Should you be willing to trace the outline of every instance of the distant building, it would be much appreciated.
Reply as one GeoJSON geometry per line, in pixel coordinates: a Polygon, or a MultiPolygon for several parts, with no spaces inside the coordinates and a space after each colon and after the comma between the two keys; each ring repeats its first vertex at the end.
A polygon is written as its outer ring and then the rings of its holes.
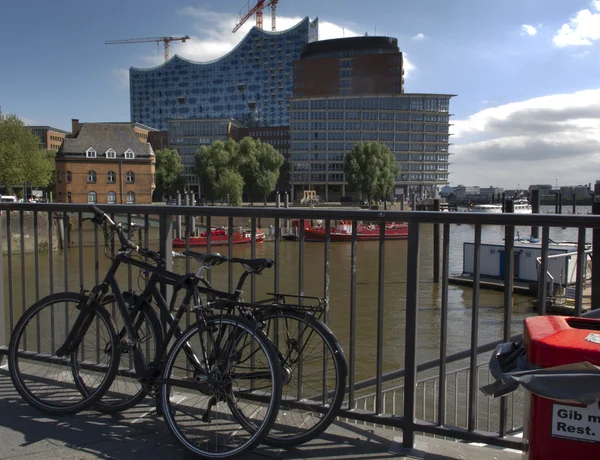
{"type": "Polygon", "coordinates": [[[151,196],[154,189],[155,158],[153,149],[147,141],[149,128],[136,123],[90,123],[80,124],[78,120],[73,120],[73,134],[65,138],[56,156],[56,189],[58,202],[101,204],[151,204],[152,200],[151,196]]]}
{"type": "Polygon", "coordinates": [[[293,61],[299,58],[305,44],[318,39],[318,19],[311,21],[306,17],[290,29],[279,32],[273,32],[253,27],[234,49],[218,59],[205,63],[194,62],[176,55],[165,63],[150,69],[130,68],[130,95],[131,119],[161,130],[167,129],[167,119],[183,118],[236,119],[247,125],[253,123],[265,126],[289,125],[289,100],[293,94],[292,80],[293,61]]]}
{"type": "Polygon", "coordinates": [[[27,126],[35,135],[39,137],[40,141],[40,147],[44,149],[51,150],[58,150],[61,146],[65,137],[70,132],[48,126],[27,126]]]}
{"type": "Polygon", "coordinates": [[[313,190],[326,201],[339,201],[343,195],[359,198],[358,193],[347,190],[344,169],[344,157],[357,143],[375,141],[385,144],[395,156],[400,169],[394,188],[394,193],[408,195],[415,193],[417,197],[434,197],[439,187],[448,183],[449,148],[450,100],[453,96],[448,94],[404,94],[402,85],[403,61],[395,38],[366,36],[313,42],[306,46],[300,59],[294,62],[294,97],[291,102],[290,116],[291,150],[291,174],[292,194],[294,198],[301,198],[305,190],[313,190]]]}
{"type": "Polygon", "coordinates": [[[470,197],[479,197],[480,193],[480,186],[471,186],[459,185],[454,188],[454,194],[456,199],[461,200],[466,199],[470,197]]]}
{"type": "Polygon", "coordinates": [[[200,184],[197,176],[194,171],[195,167],[195,156],[198,150],[202,146],[208,146],[218,140],[225,142],[230,138],[234,140],[239,140],[245,127],[242,123],[230,119],[167,119],[168,147],[177,150],[181,156],[184,167],[184,174],[185,184],[197,197],[201,196],[200,184]]]}
{"type": "Polygon", "coordinates": [[[163,149],[168,148],[168,133],[165,129],[165,131],[152,131],[148,133],[148,143],[150,143],[155,153],[156,152],[163,149]]]}
{"type": "Polygon", "coordinates": [[[455,188],[447,185],[446,184],[440,191],[440,196],[442,197],[446,197],[454,194],[455,188]]]}
{"type": "Polygon", "coordinates": [[[530,197],[531,195],[533,190],[539,190],[540,196],[550,195],[554,194],[553,187],[549,184],[538,184],[536,185],[530,185],[528,189],[529,195],[530,197]]]}
{"type": "Polygon", "coordinates": [[[489,186],[491,187],[483,187],[479,189],[479,194],[481,198],[486,199],[491,199],[500,195],[504,192],[504,188],[489,186]]]}
{"type": "Polygon", "coordinates": [[[588,199],[592,197],[592,192],[591,188],[587,185],[580,185],[576,186],[564,186],[560,187],[560,191],[562,195],[563,199],[568,199],[572,198],[573,194],[575,194],[576,199],[588,199]]]}

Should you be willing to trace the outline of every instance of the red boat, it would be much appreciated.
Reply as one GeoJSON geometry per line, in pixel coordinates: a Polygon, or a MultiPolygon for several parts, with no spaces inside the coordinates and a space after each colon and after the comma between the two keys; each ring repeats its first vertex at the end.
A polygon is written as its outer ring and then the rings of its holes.
{"type": "MultiPolygon", "coordinates": [[[[330,232],[330,241],[334,242],[339,241],[352,241],[352,223],[349,221],[336,221],[336,225],[331,227],[330,232]]],[[[404,239],[408,238],[408,225],[401,223],[387,223],[385,229],[385,239],[404,239]]],[[[380,233],[379,225],[367,225],[358,223],[357,232],[357,238],[359,241],[372,240],[378,240],[380,233]]],[[[307,226],[305,229],[305,241],[325,241],[325,230],[324,226],[307,226]]]]}
{"type": "MultiPolygon", "coordinates": [[[[225,245],[229,244],[229,240],[228,233],[226,228],[211,228],[211,246],[225,245]]],[[[233,244],[250,244],[252,241],[252,235],[250,231],[245,231],[241,229],[233,231],[232,236],[233,244]]],[[[207,235],[205,231],[198,237],[190,237],[190,247],[199,246],[207,246],[207,235]]],[[[186,248],[186,240],[175,238],[172,243],[173,248],[186,248]]],[[[262,230],[258,229],[256,233],[256,243],[264,243],[265,235],[262,230]]]]}

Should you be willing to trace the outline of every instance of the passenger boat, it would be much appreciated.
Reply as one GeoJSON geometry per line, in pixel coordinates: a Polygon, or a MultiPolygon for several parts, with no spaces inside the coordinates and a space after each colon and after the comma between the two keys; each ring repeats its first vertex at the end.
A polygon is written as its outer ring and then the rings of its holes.
{"type": "MultiPolygon", "coordinates": [[[[229,238],[227,228],[219,227],[221,228],[212,228],[210,237],[211,246],[225,245],[229,244],[229,238]]],[[[233,231],[232,237],[233,244],[250,244],[252,241],[252,232],[243,230],[241,227],[233,231]]],[[[207,246],[207,233],[206,231],[197,237],[190,237],[190,247],[199,246],[207,246]]],[[[186,248],[186,240],[175,238],[172,243],[173,248],[186,248]]],[[[258,229],[256,233],[256,243],[264,243],[265,235],[262,230],[258,229]]]]}
{"type": "MultiPolygon", "coordinates": [[[[497,213],[502,213],[502,204],[475,204],[468,209],[472,212],[497,213]]],[[[514,213],[519,213],[528,214],[532,213],[532,207],[528,200],[524,199],[518,199],[514,201],[514,213]]]]}
{"type": "MultiPolygon", "coordinates": [[[[335,225],[330,228],[330,242],[348,241],[352,241],[352,221],[336,221],[335,225]]],[[[378,240],[380,235],[379,225],[373,224],[367,225],[360,222],[357,227],[357,240],[361,241],[370,240],[378,240]]],[[[385,229],[385,239],[404,239],[408,238],[408,226],[403,223],[387,223],[385,229]]],[[[311,225],[306,227],[304,231],[305,237],[305,241],[325,241],[325,228],[321,225],[311,225]]]]}

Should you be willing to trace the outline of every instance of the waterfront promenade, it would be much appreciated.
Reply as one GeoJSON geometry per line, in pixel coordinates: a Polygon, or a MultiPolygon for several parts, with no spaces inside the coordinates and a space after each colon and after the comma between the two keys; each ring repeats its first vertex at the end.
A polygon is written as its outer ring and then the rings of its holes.
{"type": "MultiPolygon", "coordinates": [[[[86,412],[73,416],[56,417],[44,415],[25,403],[16,392],[4,366],[0,371],[0,459],[78,460],[99,459],[163,460],[192,459],[176,443],[166,428],[162,419],[156,416],[151,405],[143,404],[118,416],[113,417],[92,412],[86,412]]],[[[402,454],[401,448],[402,432],[351,423],[338,422],[330,427],[322,436],[306,445],[287,450],[276,449],[263,446],[242,458],[303,459],[355,459],[420,458],[435,460],[466,459],[489,460],[520,460],[520,454],[513,450],[488,447],[478,447],[462,443],[421,437],[417,437],[414,450],[407,456],[402,454]]]]}

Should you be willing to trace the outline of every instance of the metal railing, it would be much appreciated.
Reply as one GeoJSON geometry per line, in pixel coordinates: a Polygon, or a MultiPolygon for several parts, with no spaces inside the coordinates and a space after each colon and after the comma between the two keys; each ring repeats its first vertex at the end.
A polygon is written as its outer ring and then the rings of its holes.
{"type": "MultiPolygon", "coordinates": [[[[233,228],[239,218],[248,224],[253,235],[249,251],[249,257],[257,257],[256,231],[262,218],[273,222],[275,240],[271,244],[275,264],[271,288],[280,293],[282,271],[290,264],[282,266],[281,247],[282,221],[297,219],[299,241],[285,250],[298,256],[295,279],[286,276],[286,284],[294,283],[297,294],[316,289],[331,305],[341,294],[345,298],[343,307],[328,310],[325,319],[329,321],[342,312],[347,316],[347,328],[338,337],[344,345],[349,366],[348,384],[345,404],[337,416],[359,422],[386,426],[402,430],[404,448],[414,448],[415,432],[518,449],[523,449],[522,440],[509,435],[522,423],[513,407],[516,396],[483,402],[478,391],[487,358],[497,344],[519,338],[513,335],[513,257],[504,259],[504,292],[498,333],[481,343],[480,288],[482,227],[503,226],[505,254],[514,252],[515,226],[543,226],[540,270],[546,273],[550,228],[575,228],[578,233],[577,285],[582,285],[586,229],[600,228],[600,217],[580,215],[517,214],[381,211],[257,207],[253,208],[117,205],[99,205],[102,209],[125,220],[143,223],[146,229],[137,236],[144,245],[158,248],[171,269],[174,219],[178,215],[184,220],[186,245],[189,250],[192,224],[199,217],[206,228],[207,244],[201,251],[213,251],[211,229],[217,222],[228,227],[228,243],[221,249],[227,256],[234,253],[233,228]],[[454,347],[449,338],[449,276],[451,231],[456,223],[473,229],[474,251],[473,289],[462,290],[462,299],[470,297],[470,304],[462,307],[470,319],[470,338],[463,351],[448,353],[454,347]],[[358,353],[362,346],[357,339],[358,311],[362,301],[357,295],[357,285],[364,274],[360,265],[367,257],[376,258],[376,294],[372,297],[375,341],[369,356],[375,370],[367,378],[358,372],[363,364],[358,353]],[[387,272],[398,264],[405,264],[401,283],[403,291],[391,291],[402,298],[401,317],[404,336],[395,350],[402,364],[389,372],[384,369],[384,315],[387,272]],[[442,267],[439,298],[434,305],[422,305],[419,288],[433,280],[420,269],[423,249],[434,239],[433,270],[439,276],[439,263],[442,267]],[[331,221],[353,221],[349,250],[332,262],[331,221]],[[324,221],[324,241],[320,249],[312,246],[307,260],[308,245],[305,241],[305,227],[313,218],[324,221]],[[360,220],[380,224],[379,239],[358,255],[360,220]],[[385,222],[407,222],[408,240],[400,246],[385,239],[385,222]],[[430,327],[429,337],[419,337],[419,319],[425,308],[434,308],[438,319],[430,327]],[[337,274],[342,266],[347,271],[347,286],[332,298],[332,272],[337,274]],[[424,340],[436,342],[435,359],[418,360],[418,351],[424,340]],[[307,285],[306,274],[309,269],[322,275],[322,286],[307,285]],[[402,246],[406,259],[393,258],[402,246]],[[440,235],[440,241],[430,235],[440,235]]],[[[54,204],[1,204],[3,215],[0,219],[0,239],[3,262],[0,267],[0,353],[5,352],[8,338],[20,314],[32,303],[48,293],[84,287],[88,289],[103,275],[101,251],[103,242],[97,228],[84,230],[82,219],[90,209],[87,205],[54,204]],[[57,216],[65,224],[58,238],[54,221],[57,216]],[[61,239],[63,250],[55,249],[57,238],[61,239]]],[[[251,302],[256,300],[258,293],[256,276],[252,276],[250,286],[251,302]]],[[[577,289],[573,314],[581,314],[582,292],[577,289]]],[[[131,289],[134,285],[134,276],[130,267],[123,281],[131,289]]],[[[233,288],[233,269],[230,265],[227,275],[228,288],[233,288]]],[[[539,312],[545,314],[545,289],[541,289],[542,305],[539,312]]],[[[184,270],[191,271],[191,262],[187,259],[184,270]]]]}

